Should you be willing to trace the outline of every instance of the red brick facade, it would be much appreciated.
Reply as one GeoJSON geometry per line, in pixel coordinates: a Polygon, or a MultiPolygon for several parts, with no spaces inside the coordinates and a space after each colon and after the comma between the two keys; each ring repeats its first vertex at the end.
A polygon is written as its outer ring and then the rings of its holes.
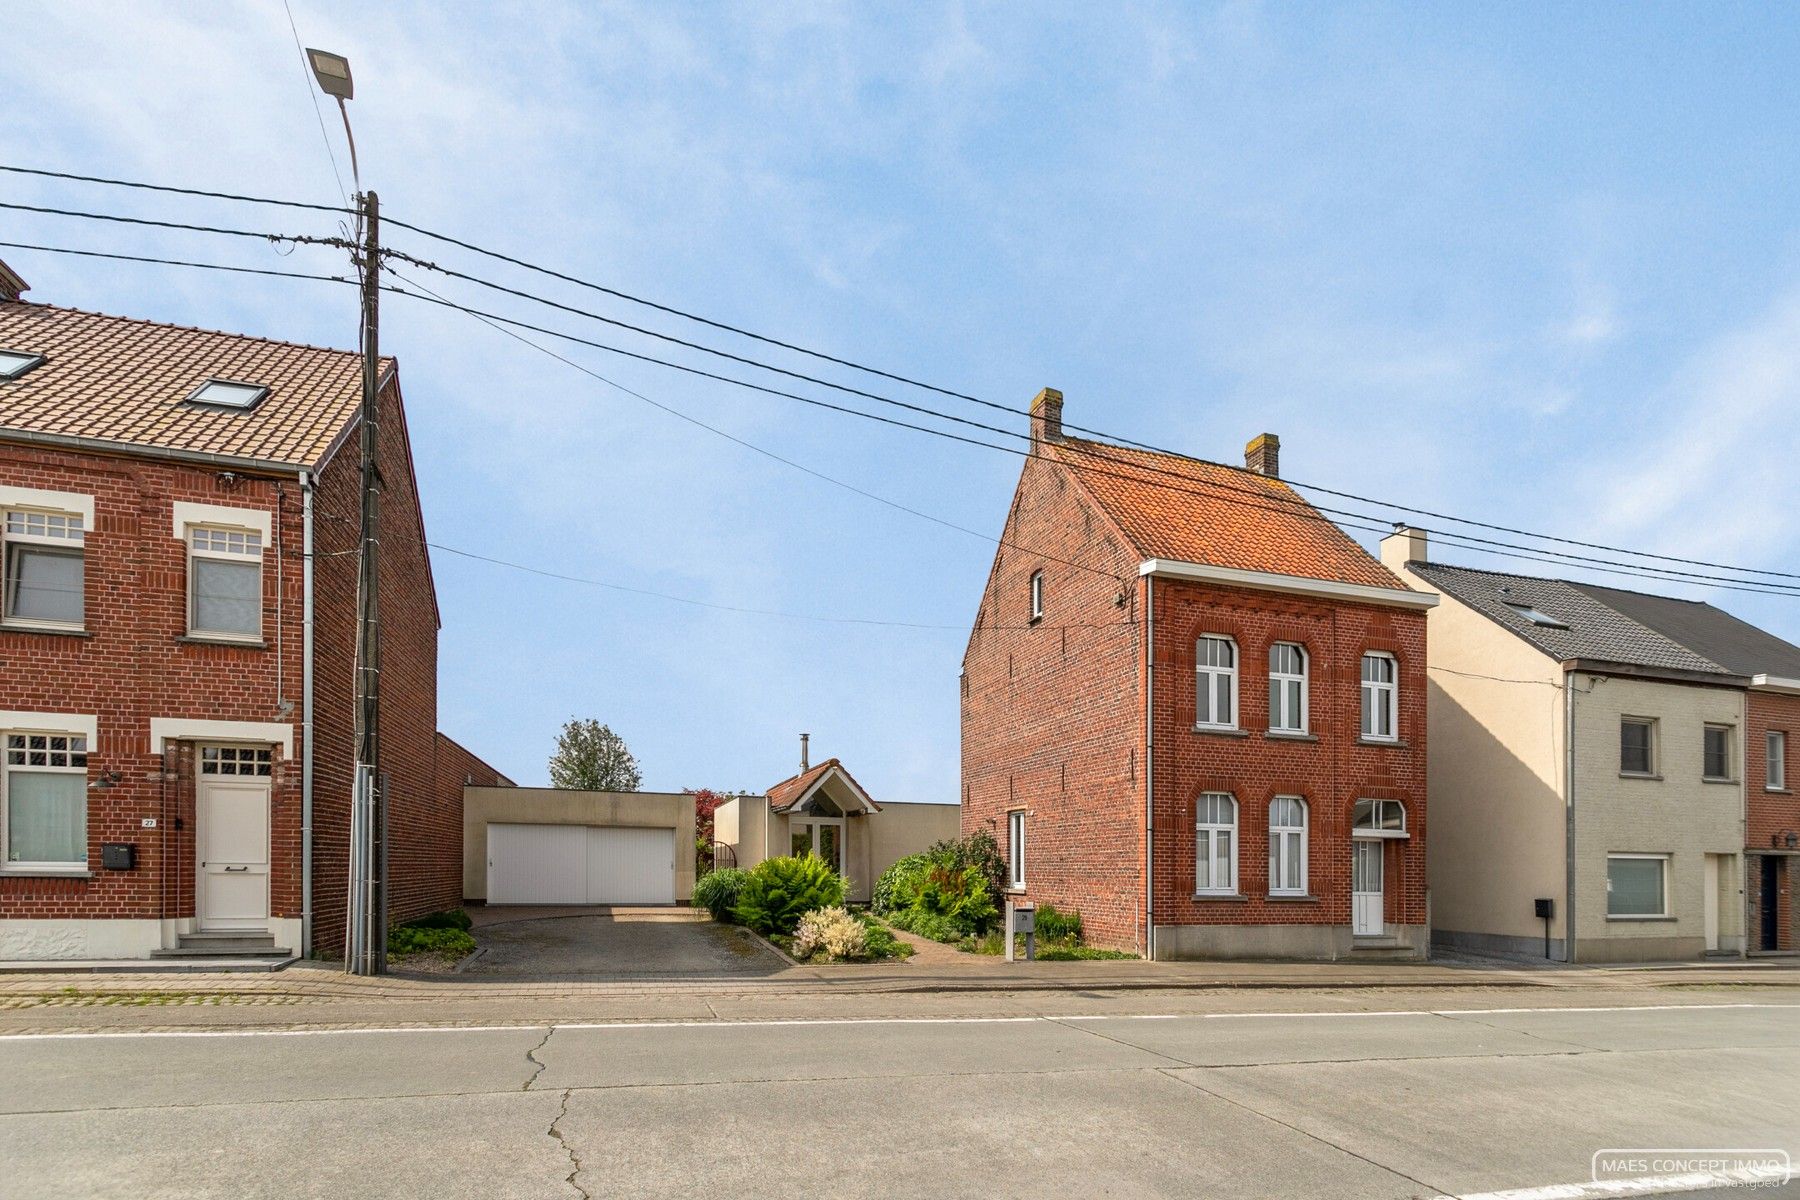
{"type": "MultiPolygon", "coordinates": [[[[1412,927],[1421,946],[1425,924],[1425,618],[1422,610],[1137,575],[1142,553],[1053,455],[1027,459],[964,658],[962,683],[963,830],[990,829],[1006,850],[1009,810],[1026,810],[1026,884],[1020,899],[1080,911],[1090,941],[1145,951],[1145,827],[1146,691],[1154,694],[1154,914],[1158,955],[1182,953],[1178,927],[1332,926],[1310,944],[1351,947],[1351,816],[1356,799],[1396,799],[1405,806],[1408,838],[1384,840],[1386,924],[1412,927]],[[1237,896],[1196,897],[1196,800],[1206,791],[1227,792],[1237,800],[1237,896]],[[1203,633],[1230,636],[1239,648],[1237,731],[1196,730],[1196,641],[1203,633]],[[1301,899],[1269,896],[1268,807],[1275,796],[1298,796],[1307,803],[1307,895],[1301,899]],[[1308,655],[1309,723],[1304,739],[1269,735],[1269,647],[1275,641],[1299,643],[1308,655]],[[1361,659],[1368,650],[1392,654],[1398,665],[1398,742],[1378,745],[1360,740],[1361,659]],[[1032,576],[1042,572],[1043,616],[1031,619],[1032,576]],[[1146,623],[1154,625],[1154,671],[1146,670],[1146,623]]],[[[1262,945],[1254,934],[1241,942],[1248,954],[1262,945]]]]}
{"type": "MultiPolygon", "coordinates": [[[[84,543],[85,631],[76,634],[0,629],[0,711],[80,714],[98,721],[88,760],[90,786],[87,803],[88,879],[0,875],[0,922],[18,919],[190,919],[195,909],[195,744],[188,740],[152,746],[152,719],[249,722],[287,726],[293,753],[275,747],[272,779],[270,916],[301,917],[304,600],[303,491],[298,472],[193,465],[146,452],[125,455],[0,443],[0,485],[90,495],[95,513],[84,543]],[[263,645],[193,643],[187,635],[187,547],[173,525],[176,500],[268,512],[273,527],[262,557],[263,645]],[[102,869],[101,846],[111,841],[136,845],[136,865],[127,871],[102,869]]],[[[397,386],[388,387],[382,470],[385,488],[381,602],[384,640],[383,767],[390,780],[392,916],[398,920],[461,903],[461,789],[452,796],[438,786],[435,720],[437,613],[397,386]]],[[[315,502],[315,948],[330,955],[342,947],[355,602],[356,455],[353,440],[319,472],[315,502]]]]}
{"type": "Polygon", "coordinates": [[[1747,693],[1747,726],[1745,750],[1747,805],[1745,895],[1746,893],[1748,946],[1752,952],[1770,949],[1789,951],[1800,949],[1793,918],[1793,891],[1800,874],[1800,788],[1791,759],[1800,729],[1800,697],[1754,689],[1747,693]],[[1788,756],[1783,779],[1770,781],[1767,738],[1771,731],[1783,733],[1788,756]],[[1764,921],[1765,900],[1772,885],[1774,904],[1774,946],[1769,946],[1764,921]],[[1766,883],[1764,875],[1774,875],[1773,885],[1766,883]],[[1783,785],[1771,791],[1771,781],[1783,785]]]}

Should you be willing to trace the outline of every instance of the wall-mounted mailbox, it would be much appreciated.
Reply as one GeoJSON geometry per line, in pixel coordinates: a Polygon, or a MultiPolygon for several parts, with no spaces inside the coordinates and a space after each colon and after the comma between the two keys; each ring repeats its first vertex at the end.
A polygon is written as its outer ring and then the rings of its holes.
{"type": "Polygon", "coordinates": [[[1554,915],[1554,900],[1550,898],[1538,898],[1534,900],[1535,910],[1535,916],[1540,919],[1552,919],[1554,915]]]}
{"type": "Polygon", "coordinates": [[[1014,908],[1014,933],[1019,934],[1035,933],[1035,907],[1020,906],[1014,908]]]}
{"type": "Polygon", "coordinates": [[[105,843],[102,848],[102,866],[108,870],[129,870],[135,868],[135,844],[105,843]]]}

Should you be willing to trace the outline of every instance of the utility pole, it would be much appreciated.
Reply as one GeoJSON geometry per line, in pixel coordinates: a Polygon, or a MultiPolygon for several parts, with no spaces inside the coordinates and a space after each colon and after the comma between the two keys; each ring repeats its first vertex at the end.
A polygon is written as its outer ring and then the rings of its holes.
{"type": "Polygon", "coordinates": [[[377,194],[362,189],[346,102],[355,95],[349,63],[342,55],[310,48],[304,52],[322,93],[335,98],[343,118],[357,194],[358,244],[352,246],[352,260],[360,268],[362,385],[360,412],[360,501],[352,779],[346,904],[345,969],[364,976],[385,973],[387,962],[387,812],[385,780],[380,772],[379,708],[380,682],[379,549],[378,529],[381,482],[379,463],[379,307],[380,275],[379,210],[377,194]]]}
{"type": "Polygon", "coordinates": [[[387,856],[386,799],[379,772],[380,625],[379,610],[379,516],[381,477],[378,462],[380,421],[379,400],[379,204],[372,190],[361,195],[362,396],[360,438],[360,534],[358,568],[358,623],[355,725],[355,789],[365,817],[361,828],[363,877],[355,882],[365,890],[359,914],[364,922],[358,961],[346,965],[355,974],[380,974],[386,971],[386,864],[387,856]]]}

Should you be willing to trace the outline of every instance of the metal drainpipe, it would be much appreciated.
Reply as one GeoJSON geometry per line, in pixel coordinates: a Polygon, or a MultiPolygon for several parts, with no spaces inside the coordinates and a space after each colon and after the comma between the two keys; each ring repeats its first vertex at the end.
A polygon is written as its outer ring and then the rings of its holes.
{"type": "Polygon", "coordinates": [[[1154,576],[1145,576],[1146,711],[1145,800],[1145,945],[1147,961],[1155,961],[1154,928],[1153,788],[1154,769],[1154,576]]]}
{"type": "Polygon", "coordinates": [[[302,471],[300,477],[303,500],[303,643],[302,856],[302,921],[301,954],[309,958],[313,948],[313,896],[314,678],[314,479],[310,472],[302,471]]]}
{"type": "Polygon", "coordinates": [[[1574,671],[1565,669],[1564,691],[1565,695],[1565,851],[1564,962],[1575,962],[1576,946],[1575,928],[1576,866],[1575,848],[1576,838],[1575,813],[1575,706],[1574,671]]]}

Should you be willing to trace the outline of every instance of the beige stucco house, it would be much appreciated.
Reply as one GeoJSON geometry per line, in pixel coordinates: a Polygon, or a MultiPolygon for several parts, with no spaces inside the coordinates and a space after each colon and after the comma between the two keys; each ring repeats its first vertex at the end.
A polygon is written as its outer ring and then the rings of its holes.
{"type": "Polygon", "coordinates": [[[1744,741],[1747,679],[1626,614],[1614,589],[1430,563],[1425,532],[1406,528],[1382,541],[1382,561],[1409,583],[1442,595],[1428,619],[1428,785],[1433,817],[1428,869],[1434,943],[1468,950],[1543,955],[1562,961],[1643,961],[1743,953],[1744,741]]]}
{"type": "Polygon", "coordinates": [[[959,804],[891,803],[878,805],[835,757],[815,766],[807,764],[803,743],[802,770],[797,774],[772,786],[764,796],[741,796],[723,804],[714,812],[714,840],[721,849],[719,864],[750,868],[770,857],[813,853],[829,862],[847,878],[847,901],[868,903],[876,878],[899,858],[923,851],[935,842],[959,836],[961,808],[959,804]]]}

